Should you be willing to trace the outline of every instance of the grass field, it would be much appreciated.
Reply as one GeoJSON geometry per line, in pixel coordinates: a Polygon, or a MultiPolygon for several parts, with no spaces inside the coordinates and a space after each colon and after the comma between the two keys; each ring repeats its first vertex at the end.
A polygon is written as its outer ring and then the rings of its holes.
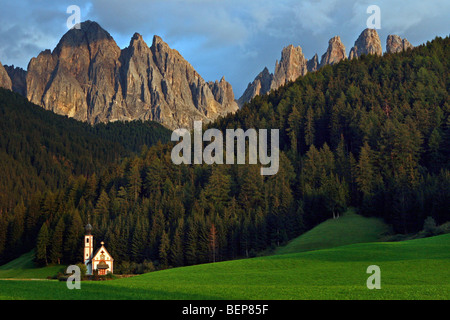
{"type": "MultiPolygon", "coordinates": [[[[60,265],[44,267],[40,268],[36,267],[33,261],[34,255],[34,251],[31,251],[12,261],[4,265],[0,266],[0,279],[6,279],[4,278],[13,279],[45,279],[49,276],[52,276],[64,270],[64,267],[60,265]]],[[[1,287],[0,290],[1,293],[1,287]]]]}
{"type": "Polygon", "coordinates": [[[401,242],[384,243],[380,242],[356,244],[327,249],[288,254],[284,254],[241,260],[179,268],[155,272],[131,278],[100,282],[83,282],[80,290],[68,290],[64,282],[52,281],[0,281],[0,299],[269,299],[450,299],[450,234],[435,237],[401,242]],[[378,265],[381,270],[381,290],[368,290],[365,282],[369,276],[366,272],[368,265],[378,265]]]}
{"type": "Polygon", "coordinates": [[[320,224],[314,228],[288,243],[286,246],[278,248],[274,254],[298,253],[299,252],[331,248],[351,244],[373,242],[379,241],[382,236],[389,231],[389,226],[384,223],[382,219],[376,218],[368,218],[355,214],[353,209],[348,209],[345,214],[338,219],[330,219],[320,224]]]}

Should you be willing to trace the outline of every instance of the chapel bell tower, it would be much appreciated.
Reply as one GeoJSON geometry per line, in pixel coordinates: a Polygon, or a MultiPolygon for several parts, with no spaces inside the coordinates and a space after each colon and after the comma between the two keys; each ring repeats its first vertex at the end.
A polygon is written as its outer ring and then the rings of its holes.
{"type": "Polygon", "coordinates": [[[94,247],[93,241],[92,228],[91,224],[88,223],[85,228],[84,247],[84,258],[83,260],[87,268],[87,270],[86,274],[91,275],[92,275],[92,265],[91,261],[93,253],[93,245],[94,247]]]}

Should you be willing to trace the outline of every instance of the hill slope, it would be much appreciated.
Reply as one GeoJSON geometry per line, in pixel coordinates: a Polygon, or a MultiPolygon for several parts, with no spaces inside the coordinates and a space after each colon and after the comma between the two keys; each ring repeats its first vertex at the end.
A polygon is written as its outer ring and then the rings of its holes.
{"type": "MultiPolygon", "coordinates": [[[[28,252],[35,244],[35,237],[46,217],[39,221],[36,207],[40,202],[39,197],[49,191],[63,190],[71,181],[81,175],[90,177],[98,175],[111,165],[119,163],[124,157],[135,155],[145,145],[150,146],[160,141],[164,143],[169,140],[170,131],[155,122],[136,122],[103,124],[94,126],[61,116],[55,114],[31,103],[25,98],[8,90],[0,88],[0,259],[0,263],[16,257],[19,253],[28,252]],[[30,203],[34,203],[35,207],[30,209],[30,203]]],[[[55,208],[49,211],[55,214],[55,208]]]]}
{"type": "Polygon", "coordinates": [[[345,214],[338,219],[330,219],[320,224],[311,230],[303,234],[299,237],[293,240],[285,246],[277,249],[275,254],[281,254],[294,253],[306,251],[330,248],[345,245],[357,243],[372,242],[378,241],[381,235],[389,231],[388,227],[380,218],[368,218],[355,214],[353,210],[349,209],[345,214]]]}
{"type": "Polygon", "coordinates": [[[0,266],[0,279],[9,279],[13,278],[18,279],[45,279],[49,276],[55,275],[59,272],[64,270],[64,266],[60,265],[55,265],[41,268],[37,267],[33,261],[35,252],[33,250],[8,263],[4,265],[0,266]]]}
{"type": "Polygon", "coordinates": [[[67,290],[65,283],[53,282],[1,281],[0,299],[237,299],[450,299],[450,276],[447,271],[450,267],[450,234],[435,237],[394,243],[377,243],[357,244],[329,249],[292,254],[270,256],[258,258],[192,266],[150,273],[132,278],[101,282],[83,282],[80,290],[67,290]],[[378,265],[381,270],[381,290],[369,290],[366,286],[368,275],[366,271],[369,265],[378,265]]]}
{"type": "Polygon", "coordinates": [[[52,189],[61,187],[71,174],[78,174],[90,175],[98,172],[108,164],[117,162],[122,158],[140,151],[143,145],[151,146],[158,141],[165,142],[169,141],[170,131],[153,122],[132,122],[93,126],[61,116],[55,114],[29,102],[23,97],[8,90],[0,88],[0,174],[3,178],[0,184],[0,209],[9,210],[21,196],[25,201],[28,194],[48,188],[52,189]]]}

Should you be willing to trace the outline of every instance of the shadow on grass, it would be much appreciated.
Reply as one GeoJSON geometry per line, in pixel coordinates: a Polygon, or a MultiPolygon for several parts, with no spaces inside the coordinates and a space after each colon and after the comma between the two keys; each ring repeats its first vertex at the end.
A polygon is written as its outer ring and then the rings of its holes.
{"type": "Polygon", "coordinates": [[[160,290],[129,287],[109,285],[105,286],[106,283],[82,282],[80,291],[76,289],[70,290],[68,289],[65,282],[55,281],[40,281],[0,280],[0,299],[5,300],[197,300],[222,299],[200,294],[181,292],[171,292],[160,290]]]}

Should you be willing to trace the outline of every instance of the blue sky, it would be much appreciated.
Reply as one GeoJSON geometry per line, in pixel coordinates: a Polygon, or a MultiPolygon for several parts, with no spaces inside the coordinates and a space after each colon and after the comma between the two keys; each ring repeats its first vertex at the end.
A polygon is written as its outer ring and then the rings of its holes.
{"type": "Polygon", "coordinates": [[[387,1],[307,0],[249,0],[245,1],[229,0],[80,0],[17,0],[13,1],[5,0],[0,11],[0,63],[26,68],[29,60],[45,49],[53,49],[67,30],[66,21],[69,16],[66,12],[68,5],[78,5],[81,10],[81,20],[95,20],[113,36],[120,48],[127,47],[134,32],[141,33],[149,46],[154,34],[161,36],[171,47],[178,50],[194,67],[206,81],[219,79],[223,76],[232,84],[237,98],[241,95],[250,81],[266,66],[272,72],[283,47],[290,44],[300,45],[308,60],[317,52],[320,57],[325,52],[329,39],[336,35],[340,36],[348,53],[361,31],[366,28],[367,15],[366,10],[369,5],[378,5],[381,10],[381,27],[378,31],[384,50],[387,34],[397,34],[406,38],[415,46],[437,37],[450,34],[450,0],[423,1],[415,0],[387,1]]]}

